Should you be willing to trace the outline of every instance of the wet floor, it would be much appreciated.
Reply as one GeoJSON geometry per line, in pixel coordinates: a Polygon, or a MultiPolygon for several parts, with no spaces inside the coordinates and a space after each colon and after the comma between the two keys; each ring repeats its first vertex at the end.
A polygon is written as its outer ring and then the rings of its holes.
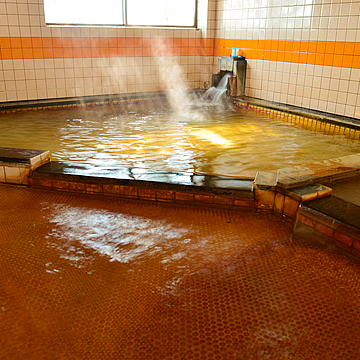
{"type": "Polygon", "coordinates": [[[359,337],[360,330],[360,263],[307,238],[292,237],[292,225],[269,214],[186,207],[33,190],[25,188],[0,185],[0,359],[332,359],[360,359],[359,337]]]}

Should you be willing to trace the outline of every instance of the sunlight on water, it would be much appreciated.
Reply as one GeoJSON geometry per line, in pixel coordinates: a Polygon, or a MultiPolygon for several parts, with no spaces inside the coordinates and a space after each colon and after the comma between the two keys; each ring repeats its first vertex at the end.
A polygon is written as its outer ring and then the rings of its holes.
{"type": "Polygon", "coordinates": [[[228,148],[234,146],[234,144],[229,140],[219,135],[213,131],[208,130],[204,129],[194,129],[189,132],[189,134],[198,138],[209,142],[215,145],[218,145],[224,148],[228,148]]]}
{"type": "Polygon", "coordinates": [[[280,168],[348,155],[360,152],[359,141],[348,140],[344,135],[330,135],[300,128],[292,124],[254,112],[202,105],[190,102],[174,112],[163,103],[151,103],[126,106],[115,106],[6,114],[2,115],[0,123],[0,146],[50,150],[52,160],[76,162],[102,166],[122,166],[126,167],[235,176],[241,175],[245,171],[271,171],[280,168]]]}

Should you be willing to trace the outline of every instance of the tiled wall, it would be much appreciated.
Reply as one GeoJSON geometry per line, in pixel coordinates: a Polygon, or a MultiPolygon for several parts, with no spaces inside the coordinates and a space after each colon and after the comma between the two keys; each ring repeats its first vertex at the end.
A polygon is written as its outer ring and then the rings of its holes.
{"type": "Polygon", "coordinates": [[[180,86],[186,88],[201,88],[205,81],[210,82],[213,63],[215,1],[199,0],[199,29],[163,29],[111,27],[46,27],[45,22],[43,4],[42,0],[0,0],[0,103],[16,101],[98,95],[133,93],[164,90],[180,86]],[[209,38],[204,39],[204,34],[209,38]]]}
{"type": "Polygon", "coordinates": [[[359,93],[360,71],[360,0],[199,0],[199,29],[176,29],[96,27],[46,27],[42,0],[0,0],[0,102],[58,98],[94,95],[121,94],[163,90],[180,86],[187,88],[203,88],[205,82],[211,83],[211,74],[217,71],[217,60],[219,56],[230,55],[233,47],[241,48],[240,53],[248,59],[246,94],[254,97],[352,117],[360,118],[360,97],[359,93]]]}
{"type": "Polygon", "coordinates": [[[230,55],[232,47],[241,48],[240,53],[248,58],[248,70],[246,94],[254,97],[351,117],[360,118],[360,97],[359,92],[360,70],[360,1],[356,0],[219,0],[217,4],[217,23],[215,56],[230,55]]]}

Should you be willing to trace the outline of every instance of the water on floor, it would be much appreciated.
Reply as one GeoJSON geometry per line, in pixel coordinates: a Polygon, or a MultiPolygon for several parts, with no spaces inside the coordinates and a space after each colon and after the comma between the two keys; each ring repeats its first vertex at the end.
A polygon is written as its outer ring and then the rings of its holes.
{"type": "Polygon", "coordinates": [[[0,185],[0,359],[7,359],[222,359],[360,359],[358,342],[360,330],[360,263],[307,238],[292,237],[292,225],[270,214],[187,207],[50,192],[0,185]]]}
{"type": "Polygon", "coordinates": [[[207,106],[203,103],[183,106],[180,112],[171,111],[165,104],[160,102],[125,106],[112,106],[81,109],[68,109],[28,112],[2,115],[0,123],[0,146],[46,150],[50,150],[52,160],[77,162],[103,166],[118,166],[219,175],[238,176],[247,172],[276,170],[280,168],[348,155],[360,152],[360,144],[358,140],[351,140],[342,135],[327,135],[323,133],[304,129],[292,124],[254,112],[232,108],[207,106]]]}

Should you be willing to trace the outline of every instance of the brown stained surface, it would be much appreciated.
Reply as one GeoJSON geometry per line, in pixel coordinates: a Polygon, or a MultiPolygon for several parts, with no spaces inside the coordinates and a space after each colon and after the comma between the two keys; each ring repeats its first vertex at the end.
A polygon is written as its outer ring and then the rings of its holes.
{"type": "Polygon", "coordinates": [[[358,206],[360,206],[360,179],[356,179],[349,181],[345,181],[341,183],[334,184],[331,186],[333,190],[333,194],[338,197],[344,200],[352,203],[358,206]]]}
{"type": "Polygon", "coordinates": [[[360,359],[360,264],[307,238],[292,237],[292,225],[270,214],[163,205],[147,202],[101,198],[94,196],[67,194],[0,185],[0,359],[296,359],[360,359]]]}

